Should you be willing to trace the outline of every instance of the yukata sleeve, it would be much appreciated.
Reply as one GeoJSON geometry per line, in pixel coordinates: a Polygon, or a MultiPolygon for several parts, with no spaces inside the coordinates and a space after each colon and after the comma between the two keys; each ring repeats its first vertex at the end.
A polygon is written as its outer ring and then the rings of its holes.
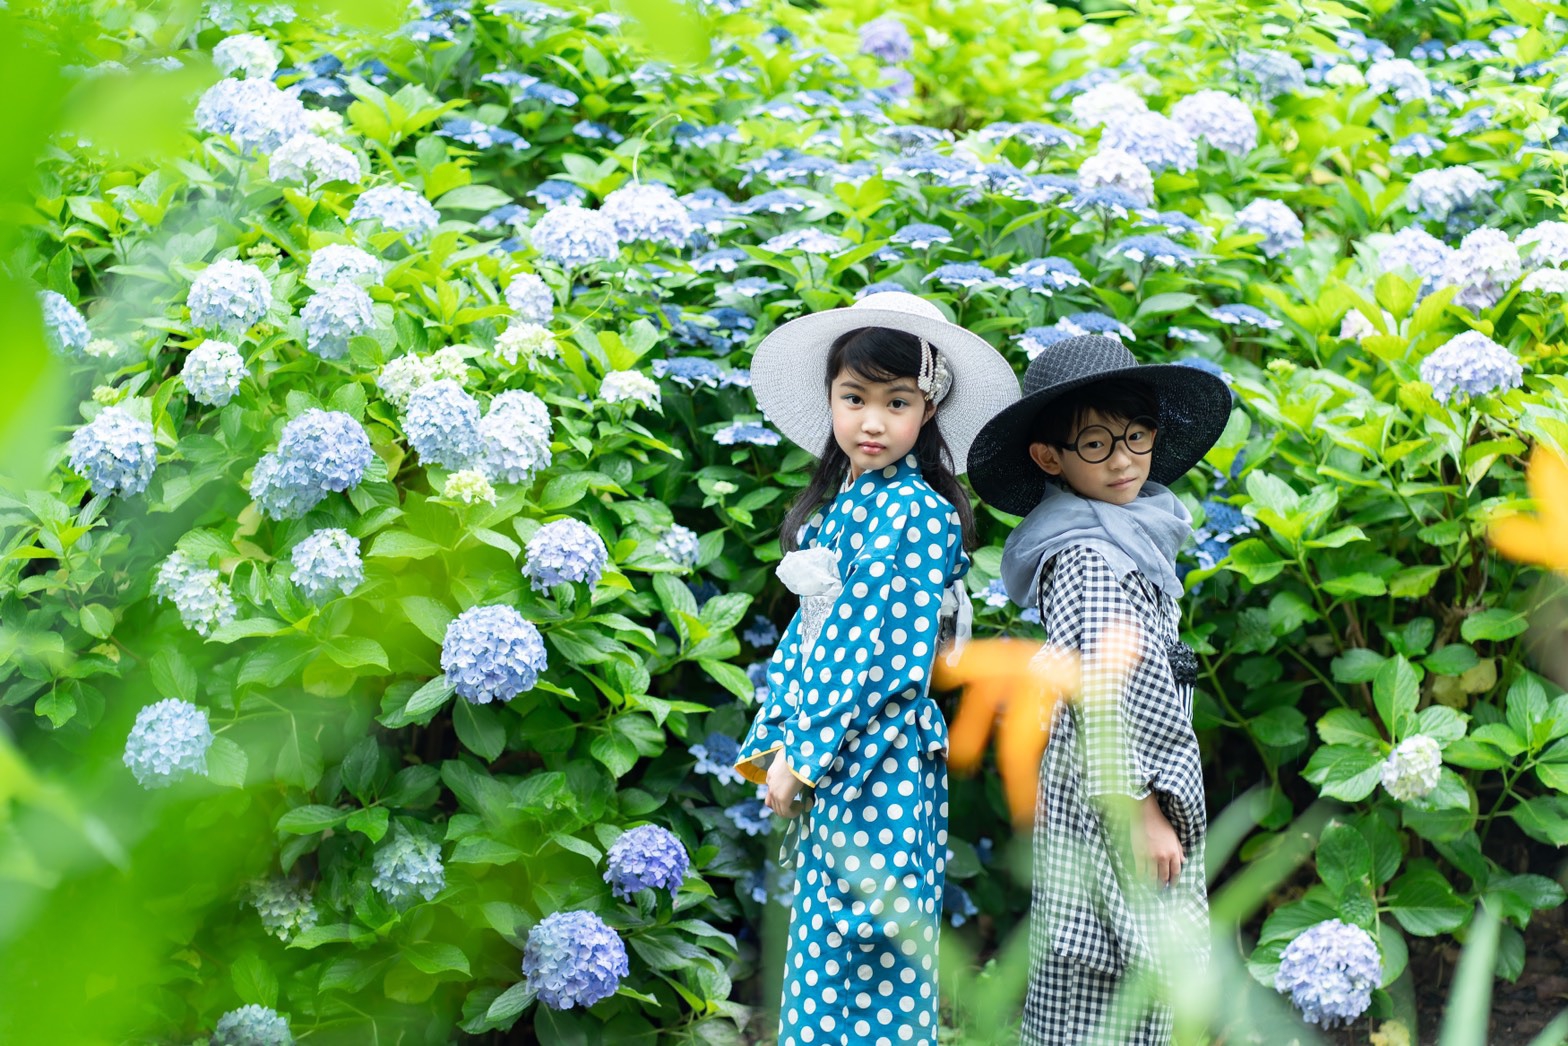
{"type": "Polygon", "coordinates": [[[789,766],[799,779],[813,787],[847,748],[894,702],[912,702],[928,689],[943,592],[952,574],[953,549],[960,539],[945,502],[916,493],[878,519],[869,520],[860,552],[848,563],[842,593],[835,602],[799,675],[800,696],[796,715],[786,724],[784,748],[789,766]]]}
{"type": "Polygon", "coordinates": [[[1143,757],[1127,718],[1127,698],[1142,657],[1152,652],[1141,649],[1153,640],[1113,569],[1097,551],[1074,545],[1059,554],[1047,589],[1042,596],[1042,617],[1052,644],[1062,648],[1075,648],[1079,656],[1081,684],[1074,711],[1079,724],[1083,759],[1082,789],[1087,796],[1124,795],[1139,799],[1149,796],[1156,773],[1143,757]]]}

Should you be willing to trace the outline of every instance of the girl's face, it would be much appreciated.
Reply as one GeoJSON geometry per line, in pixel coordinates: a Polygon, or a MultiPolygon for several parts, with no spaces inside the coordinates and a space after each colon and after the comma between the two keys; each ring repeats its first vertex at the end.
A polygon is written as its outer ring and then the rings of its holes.
{"type": "Polygon", "coordinates": [[[1155,431],[1142,428],[1130,430],[1127,420],[1103,417],[1098,411],[1088,410],[1068,441],[1078,446],[1090,457],[1097,457],[1108,451],[1109,456],[1096,463],[1087,462],[1080,453],[1047,443],[1030,444],[1030,456],[1041,469],[1050,475],[1063,478],[1074,491],[1083,497],[1125,506],[1136,499],[1147,478],[1151,459],[1148,453],[1132,453],[1128,448],[1129,440],[1136,440],[1141,451],[1152,447],[1155,431]],[[1107,433],[1113,446],[1105,449],[1107,433]]]}
{"type": "Polygon", "coordinates": [[[912,377],[883,382],[868,379],[848,370],[840,372],[830,386],[830,400],[835,440],[849,458],[851,479],[870,469],[879,469],[898,462],[913,449],[923,425],[934,413],[934,405],[928,402],[912,377]]]}

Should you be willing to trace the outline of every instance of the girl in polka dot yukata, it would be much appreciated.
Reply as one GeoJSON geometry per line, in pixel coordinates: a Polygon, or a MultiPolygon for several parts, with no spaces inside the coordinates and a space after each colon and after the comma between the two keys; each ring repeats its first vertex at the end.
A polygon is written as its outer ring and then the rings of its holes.
{"type": "Polygon", "coordinates": [[[787,437],[821,457],[815,475],[784,521],[779,576],[802,600],[768,667],[769,695],[740,747],[738,771],[766,788],[769,809],[796,822],[795,879],[780,1015],[779,1046],[935,1044],[937,1032],[937,947],[947,845],[946,721],[927,692],[942,621],[963,637],[970,603],[962,585],[973,516],[953,469],[984,422],[1018,396],[1011,368],[986,341],[945,320],[937,307],[912,294],[870,294],[853,306],[798,318],[773,331],[758,348],[750,373],[759,405],[787,437]]]}

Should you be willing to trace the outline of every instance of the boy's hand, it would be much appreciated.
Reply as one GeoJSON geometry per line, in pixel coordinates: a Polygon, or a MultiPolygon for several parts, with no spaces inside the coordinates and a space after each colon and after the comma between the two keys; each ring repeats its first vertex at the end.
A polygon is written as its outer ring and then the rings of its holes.
{"type": "Polygon", "coordinates": [[[782,749],[780,749],[769,767],[766,777],[767,796],[765,802],[768,808],[776,815],[786,818],[793,818],[801,812],[796,801],[802,787],[802,783],[789,768],[782,749]]]}
{"type": "Polygon", "coordinates": [[[1137,873],[1150,879],[1162,887],[1168,887],[1177,879],[1185,862],[1185,853],[1177,834],[1161,810],[1155,796],[1151,794],[1137,804],[1141,807],[1141,816],[1135,818],[1132,827],[1132,846],[1137,873]]]}

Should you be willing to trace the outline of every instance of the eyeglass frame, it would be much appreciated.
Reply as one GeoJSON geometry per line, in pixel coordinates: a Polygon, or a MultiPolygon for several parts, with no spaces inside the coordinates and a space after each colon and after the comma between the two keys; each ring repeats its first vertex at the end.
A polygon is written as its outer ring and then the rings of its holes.
{"type": "Polygon", "coordinates": [[[1124,443],[1129,454],[1137,456],[1146,456],[1152,453],[1159,428],[1157,419],[1147,415],[1141,415],[1130,420],[1125,427],[1121,435],[1115,435],[1109,427],[1101,424],[1089,425],[1077,434],[1079,438],[1072,443],[1056,444],[1060,449],[1071,451],[1076,454],[1087,464],[1101,464],[1114,456],[1117,442],[1124,443]],[[1110,446],[1104,457],[1091,461],[1078,448],[1078,444],[1082,442],[1084,433],[1087,428],[1100,428],[1110,434],[1110,446]],[[1134,449],[1126,435],[1140,422],[1148,422],[1145,426],[1150,436],[1148,448],[1143,450],[1134,449]]]}

